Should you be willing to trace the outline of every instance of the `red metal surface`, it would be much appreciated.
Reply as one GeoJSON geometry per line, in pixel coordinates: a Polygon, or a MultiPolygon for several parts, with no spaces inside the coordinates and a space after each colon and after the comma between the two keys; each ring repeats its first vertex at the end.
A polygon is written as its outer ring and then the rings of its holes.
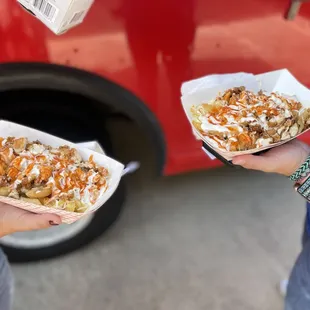
{"type": "MultiPolygon", "coordinates": [[[[219,0],[215,1],[197,0],[97,0],[83,24],[61,36],[54,35],[43,25],[20,7],[15,0],[1,0],[0,13],[0,62],[29,61],[38,61],[69,65],[93,72],[110,79],[132,91],[144,100],[160,121],[167,141],[168,155],[165,173],[170,174],[217,166],[220,162],[209,160],[200,149],[200,144],[195,140],[181,107],[179,97],[179,91],[182,81],[207,74],[243,71],[258,73],[286,67],[303,83],[310,87],[310,75],[307,66],[310,48],[310,4],[304,4],[298,17],[293,21],[285,21],[284,16],[289,6],[289,0],[219,0]]],[[[310,134],[302,138],[310,142],[310,134]]]]}

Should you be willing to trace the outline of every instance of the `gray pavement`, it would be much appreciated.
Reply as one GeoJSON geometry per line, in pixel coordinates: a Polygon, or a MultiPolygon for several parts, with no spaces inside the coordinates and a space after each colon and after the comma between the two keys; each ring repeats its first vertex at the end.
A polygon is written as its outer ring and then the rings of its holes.
{"type": "MultiPolygon", "coordinates": [[[[82,310],[232,310],[282,310],[282,299],[277,290],[277,283],[286,276],[300,248],[300,234],[304,211],[304,202],[294,193],[288,180],[279,176],[222,168],[214,170],[157,179],[152,178],[148,168],[128,179],[129,194],[125,210],[118,224],[106,235],[85,249],[62,258],[46,262],[13,267],[16,280],[15,310],[65,310],[69,309],[82,310]]],[[[143,163],[147,168],[151,165],[147,156],[143,163]]]]}

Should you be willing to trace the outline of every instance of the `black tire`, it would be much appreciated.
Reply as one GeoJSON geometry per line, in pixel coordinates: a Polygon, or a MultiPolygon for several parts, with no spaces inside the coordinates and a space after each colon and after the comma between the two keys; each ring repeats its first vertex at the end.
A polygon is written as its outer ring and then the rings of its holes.
{"type": "MultiPolygon", "coordinates": [[[[65,117],[65,121],[60,121],[61,117],[56,117],[59,121],[56,127],[54,122],[47,118],[42,121],[37,121],[41,117],[39,110],[34,116],[31,111],[37,108],[40,97],[33,97],[32,94],[24,93],[22,99],[15,91],[4,96],[2,102],[7,102],[14,103],[16,109],[5,109],[4,115],[0,115],[6,119],[12,121],[48,132],[74,142],[78,142],[89,141],[95,139],[100,142],[106,152],[109,156],[113,155],[112,144],[108,133],[105,127],[105,119],[109,115],[102,115],[100,124],[95,124],[95,121],[91,122],[88,132],[84,127],[80,130],[81,125],[79,116],[74,115],[71,121],[68,115],[65,117]],[[27,111],[21,111],[21,107],[27,105],[27,111]],[[94,134],[93,126],[100,131],[94,134]]],[[[24,248],[16,246],[9,246],[0,240],[0,245],[8,257],[9,261],[13,263],[22,263],[49,259],[75,251],[88,244],[106,232],[117,220],[121,212],[125,198],[125,187],[122,180],[114,195],[95,213],[92,219],[85,228],[70,239],[49,246],[37,248],[24,248]]],[[[52,111],[48,110],[49,104],[53,103],[57,98],[57,94],[49,93],[44,106],[46,112],[52,113],[52,111]]],[[[61,94],[63,99],[72,100],[78,100],[85,102],[86,98],[76,98],[71,94],[61,94]]]]}

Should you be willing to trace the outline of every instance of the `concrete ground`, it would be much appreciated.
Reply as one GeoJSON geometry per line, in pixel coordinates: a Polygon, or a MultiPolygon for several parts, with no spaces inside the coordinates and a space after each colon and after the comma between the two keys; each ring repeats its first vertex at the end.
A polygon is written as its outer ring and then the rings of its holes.
{"type": "Polygon", "coordinates": [[[129,194],[125,210],[118,224],[107,234],[87,248],[62,258],[45,262],[13,267],[16,279],[15,310],[65,310],[69,309],[82,310],[222,310],[282,310],[282,299],[277,290],[277,283],[286,276],[300,248],[299,238],[304,210],[304,202],[293,192],[290,182],[282,177],[226,168],[158,179],[151,178],[149,171],[150,161],[147,156],[142,161],[147,168],[128,179],[129,194]]]}

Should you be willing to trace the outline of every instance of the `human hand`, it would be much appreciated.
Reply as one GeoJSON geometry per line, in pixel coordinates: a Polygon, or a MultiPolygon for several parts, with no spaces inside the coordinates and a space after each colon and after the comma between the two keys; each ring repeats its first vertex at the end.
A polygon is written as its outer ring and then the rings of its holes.
{"type": "Polygon", "coordinates": [[[61,220],[59,216],[54,214],[35,214],[31,212],[24,210],[18,208],[13,206],[2,203],[0,203],[0,237],[16,232],[43,229],[48,228],[52,226],[61,224],[61,220]]]}
{"type": "Polygon", "coordinates": [[[298,140],[292,140],[292,141],[283,145],[274,148],[267,152],[263,154],[258,156],[252,155],[248,155],[236,156],[233,160],[233,164],[242,166],[247,169],[259,170],[266,172],[271,172],[289,176],[295,172],[305,161],[310,154],[310,147],[306,144],[303,143],[298,140]]]}

